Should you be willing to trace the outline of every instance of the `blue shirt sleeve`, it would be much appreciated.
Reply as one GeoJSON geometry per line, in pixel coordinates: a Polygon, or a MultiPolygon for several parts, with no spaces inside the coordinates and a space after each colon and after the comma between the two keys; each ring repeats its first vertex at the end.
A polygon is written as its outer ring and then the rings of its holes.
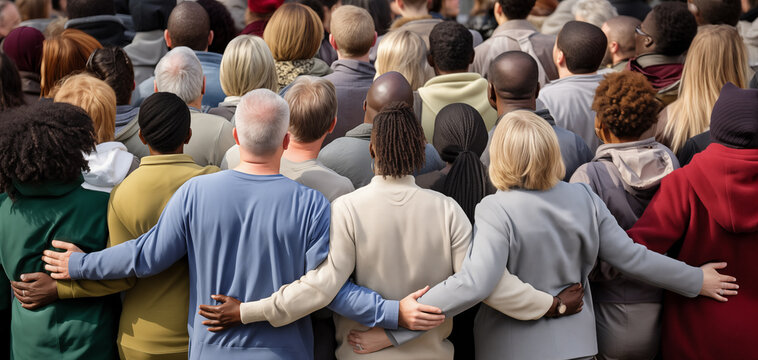
{"type": "Polygon", "coordinates": [[[329,304],[328,308],[336,313],[360,323],[365,326],[370,327],[379,327],[393,330],[398,328],[399,301],[393,300],[385,300],[381,295],[370,289],[358,285],[348,280],[340,290],[333,301],[329,304]]]}
{"type": "Polygon", "coordinates": [[[69,273],[72,279],[104,280],[131,277],[148,277],[162,272],[184,256],[187,252],[188,229],[186,211],[189,207],[187,192],[189,182],[181,187],[172,197],[164,209],[157,224],[146,233],[136,239],[100,251],[87,254],[79,253],[73,253],[69,260],[69,273]]]}
{"type": "Polygon", "coordinates": [[[330,233],[331,211],[330,203],[322,194],[314,190],[311,194],[319,197],[322,201],[317,201],[314,210],[314,214],[312,218],[312,223],[310,228],[308,241],[305,260],[306,272],[316,268],[327,258],[329,250],[330,233]]]}

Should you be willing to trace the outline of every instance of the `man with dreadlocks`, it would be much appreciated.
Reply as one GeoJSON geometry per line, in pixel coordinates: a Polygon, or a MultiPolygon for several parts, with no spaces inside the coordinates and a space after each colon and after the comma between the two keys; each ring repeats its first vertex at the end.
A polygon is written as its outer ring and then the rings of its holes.
{"type": "MultiPolygon", "coordinates": [[[[82,170],[89,170],[83,154],[93,150],[95,142],[92,121],[79,107],[63,103],[41,102],[34,105],[7,111],[2,114],[3,130],[0,134],[0,238],[0,279],[19,280],[22,274],[42,271],[44,264],[41,259],[43,250],[52,249],[51,242],[54,238],[67,240],[88,251],[104,249],[107,241],[106,213],[109,194],[83,189],[82,170]]],[[[115,343],[118,308],[118,297],[106,297],[58,302],[34,311],[29,311],[18,300],[12,303],[11,327],[12,337],[10,351],[4,347],[2,357],[9,356],[18,359],[44,358],[55,359],[112,359],[117,356],[115,343]]]]}

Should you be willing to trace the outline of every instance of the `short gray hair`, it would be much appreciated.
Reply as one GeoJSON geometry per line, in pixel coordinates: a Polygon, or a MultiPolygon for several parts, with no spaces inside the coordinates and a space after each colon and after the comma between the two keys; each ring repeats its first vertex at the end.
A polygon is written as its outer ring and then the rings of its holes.
{"type": "Polygon", "coordinates": [[[237,130],[238,138],[241,147],[257,155],[271,155],[280,147],[289,127],[289,107],[286,101],[275,93],[267,89],[257,89],[249,92],[243,96],[236,109],[235,116],[236,120],[235,125],[237,130]]]}
{"type": "Polygon", "coordinates": [[[176,47],[167,53],[158,63],[155,69],[155,79],[157,90],[161,92],[167,92],[175,94],[186,103],[190,103],[198,98],[202,95],[204,77],[201,63],[193,51],[187,47],[176,47]]]}
{"type": "Polygon", "coordinates": [[[580,0],[572,7],[572,12],[576,20],[586,22],[594,25],[598,27],[602,27],[603,23],[612,18],[618,16],[617,10],[615,8],[608,0],[580,0]]]}

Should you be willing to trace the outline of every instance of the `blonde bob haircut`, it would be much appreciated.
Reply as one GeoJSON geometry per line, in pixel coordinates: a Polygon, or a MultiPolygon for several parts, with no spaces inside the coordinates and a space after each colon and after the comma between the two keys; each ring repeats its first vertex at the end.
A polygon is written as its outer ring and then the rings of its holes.
{"type": "Polygon", "coordinates": [[[72,104],[81,108],[89,115],[93,123],[95,135],[95,139],[97,144],[114,140],[115,136],[116,102],[115,92],[107,83],[88,74],[83,73],[66,77],[61,83],[55,94],[54,101],[72,104]]]}
{"type": "Polygon", "coordinates": [[[740,88],[746,88],[748,80],[748,67],[747,52],[743,41],[735,27],[727,25],[706,25],[700,27],[688,51],[684,65],[679,92],[678,99],[669,105],[667,109],[667,120],[662,136],[659,142],[668,143],[670,148],[674,153],[678,153],[688,139],[709,129],[711,113],[722,88],[727,82],[731,82],[740,88]]]}
{"type": "Polygon", "coordinates": [[[311,9],[303,5],[295,3],[285,3],[275,11],[265,28],[263,38],[270,49],[274,59],[278,61],[287,61],[309,59],[315,56],[319,49],[324,35],[323,25],[317,14],[311,9]]]}
{"type": "Polygon", "coordinates": [[[375,62],[376,74],[376,78],[387,72],[394,71],[398,72],[404,76],[411,86],[414,91],[423,86],[427,80],[434,76],[433,71],[427,62],[427,49],[423,40],[419,35],[407,30],[397,30],[386,33],[377,47],[377,58],[375,62]]]}
{"type": "Polygon", "coordinates": [[[564,178],[565,170],[558,141],[554,131],[545,120],[529,111],[515,111],[507,114],[500,120],[493,135],[490,151],[491,162],[489,169],[489,173],[492,183],[497,189],[505,191],[515,188],[544,191],[551,188],[564,178]]]}
{"type": "Polygon", "coordinates": [[[277,92],[278,88],[274,60],[270,50],[264,41],[260,37],[248,35],[240,35],[232,40],[227,46],[222,58],[219,76],[222,89],[227,96],[241,96],[255,89],[265,88],[277,92]]]}

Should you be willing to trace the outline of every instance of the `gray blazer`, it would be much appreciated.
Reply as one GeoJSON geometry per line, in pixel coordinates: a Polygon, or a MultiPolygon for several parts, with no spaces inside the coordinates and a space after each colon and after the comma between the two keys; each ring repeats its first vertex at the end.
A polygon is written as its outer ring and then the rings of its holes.
{"type": "MultiPolygon", "coordinates": [[[[479,310],[474,327],[477,359],[501,359],[505,356],[515,359],[569,359],[592,356],[597,353],[595,322],[591,292],[587,277],[598,258],[608,262],[626,275],[689,297],[697,297],[702,285],[702,270],[648,250],[644,246],[634,243],[619,226],[601,199],[584,184],[559,183],[547,191],[528,191],[522,190],[500,191],[484,199],[476,208],[474,235],[471,247],[460,271],[433,288],[421,298],[420,302],[440,307],[447,316],[453,316],[487,297],[500,279],[505,268],[537,289],[555,295],[570,284],[580,282],[586,287],[583,312],[562,318],[519,321],[508,317],[485,305],[479,310]]],[[[393,344],[403,344],[421,333],[400,329],[387,332],[393,344]]]]}

